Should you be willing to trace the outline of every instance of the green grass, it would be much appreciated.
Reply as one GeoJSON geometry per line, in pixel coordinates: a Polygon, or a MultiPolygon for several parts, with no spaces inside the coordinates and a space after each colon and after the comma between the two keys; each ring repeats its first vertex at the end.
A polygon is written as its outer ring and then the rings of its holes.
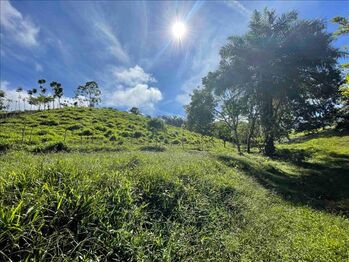
{"type": "MultiPolygon", "coordinates": [[[[301,142],[279,145],[277,158],[271,159],[255,154],[239,156],[231,147],[224,149],[220,141],[215,141],[214,145],[201,147],[188,141],[200,137],[185,130],[188,143],[183,149],[180,145],[170,145],[162,142],[157,145],[150,139],[144,143],[129,137],[125,138],[124,148],[115,153],[120,146],[107,141],[102,147],[90,142],[79,145],[72,136],[63,150],[52,150],[58,153],[44,153],[61,139],[29,145],[20,141],[12,135],[10,126],[17,121],[19,127],[22,123],[15,118],[7,118],[5,131],[0,134],[11,147],[0,155],[0,255],[4,260],[63,261],[95,261],[99,260],[118,261],[326,261],[349,261],[349,183],[348,179],[349,169],[348,144],[349,136],[325,133],[312,139],[304,138],[301,142]],[[32,151],[31,146],[42,150],[32,151]]],[[[124,114],[119,112],[95,109],[93,115],[124,114]]],[[[122,122],[126,127],[134,116],[126,114],[117,120],[122,122]]],[[[131,124],[139,126],[147,119],[139,117],[139,122],[131,124]]],[[[84,128],[96,130],[93,125],[84,124],[84,128]]],[[[173,127],[167,127],[170,132],[182,131],[173,127]]],[[[55,125],[44,129],[53,133],[55,125]]],[[[101,133],[104,126],[101,121],[98,125],[101,133]]],[[[43,112],[21,117],[33,117],[43,112]]]]}
{"type": "Polygon", "coordinates": [[[108,109],[70,108],[20,113],[7,118],[0,118],[0,150],[2,145],[8,145],[15,149],[24,149],[30,151],[39,151],[43,146],[54,143],[63,142],[70,150],[81,151],[111,151],[130,150],[137,149],[145,145],[150,146],[161,144],[169,147],[204,148],[219,146],[223,145],[222,141],[201,136],[183,129],[167,125],[165,132],[160,132],[157,138],[153,137],[151,132],[147,128],[147,124],[148,118],[124,112],[108,109]]]}

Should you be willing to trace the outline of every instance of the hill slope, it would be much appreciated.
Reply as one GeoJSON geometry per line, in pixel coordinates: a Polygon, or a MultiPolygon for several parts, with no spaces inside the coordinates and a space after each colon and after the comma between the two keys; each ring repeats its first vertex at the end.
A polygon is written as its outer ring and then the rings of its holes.
{"type": "Polygon", "coordinates": [[[171,146],[177,146],[181,145],[191,148],[195,148],[202,147],[204,142],[208,146],[212,146],[212,141],[221,144],[220,141],[206,137],[204,140],[201,136],[183,129],[171,126],[167,126],[165,132],[160,132],[158,136],[154,137],[147,129],[147,122],[149,119],[143,116],[136,115],[111,109],[66,108],[62,109],[20,113],[7,118],[0,119],[1,130],[0,133],[0,141],[13,146],[35,150],[35,146],[41,146],[46,143],[49,144],[59,141],[63,141],[71,149],[82,151],[111,150],[113,151],[134,149],[141,146],[161,144],[171,146]]]}
{"type": "MultiPolygon", "coordinates": [[[[349,261],[349,181],[348,136],[333,134],[279,146],[278,157],[272,160],[256,154],[241,156],[230,148],[224,149],[219,141],[196,150],[200,137],[185,130],[184,136],[188,141],[184,148],[179,145],[170,146],[179,136],[167,137],[166,152],[150,152],[137,150],[145,143],[156,143],[147,135],[142,136],[143,142],[130,136],[120,136],[121,132],[145,131],[146,118],[108,110],[69,109],[69,121],[53,115],[56,111],[42,112],[10,118],[2,122],[1,137],[15,144],[12,149],[0,155],[0,236],[1,256],[14,261],[30,258],[41,261],[60,260],[173,261],[199,261],[203,260],[230,261],[349,261]],[[30,145],[26,137],[22,145],[20,131],[15,131],[12,127],[21,128],[25,119],[27,126],[38,123],[34,131],[47,130],[54,141],[62,139],[61,131],[77,122],[100,136],[105,136],[90,123],[97,119],[96,125],[107,126],[109,122],[120,129],[108,127],[125,142],[120,146],[104,137],[102,144],[73,134],[67,138],[67,145],[74,151],[44,154],[31,153],[27,151],[41,145],[41,135],[37,134],[30,145]],[[61,126],[46,126],[41,123],[41,114],[48,114],[50,119],[59,122],[61,126]],[[96,152],[92,150],[108,149],[123,146],[123,152],[96,152]],[[126,130],[130,124],[137,126],[132,130],[126,130]],[[82,115],[89,115],[87,119],[76,119],[82,115]],[[91,153],[80,153],[88,147],[91,153]]],[[[167,133],[181,132],[180,128],[168,127],[167,133]]]]}

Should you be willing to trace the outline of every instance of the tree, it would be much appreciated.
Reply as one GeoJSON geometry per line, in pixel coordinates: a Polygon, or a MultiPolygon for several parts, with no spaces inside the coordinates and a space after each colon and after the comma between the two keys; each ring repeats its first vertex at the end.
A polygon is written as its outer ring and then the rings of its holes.
{"type": "Polygon", "coordinates": [[[53,99],[53,108],[54,110],[55,99],[58,98],[58,104],[60,108],[60,99],[63,95],[63,88],[61,87],[61,83],[54,81],[50,83],[50,87],[52,88],[53,94],[52,101],[53,99]]]}
{"type": "Polygon", "coordinates": [[[47,90],[43,85],[47,82],[46,81],[45,79],[42,79],[38,80],[38,81],[40,92],[40,94],[38,98],[37,97],[37,101],[39,106],[39,111],[42,103],[43,105],[44,103],[44,110],[45,108],[45,104],[46,106],[45,102],[46,104],[45,94],[47,90]]]}
{"type": "MultiPolygon", "coordinates": [[[[348,71],[345,75],[345,80],[343,84],[340,89],[341,95],[341,99],[342,107],[339,111],[340,120],[338,124],[337,123],[337,128],[349,130],[349,75],[348,71]]],[[[334,32],[334,36],[337,37],[349,34],[349,19],[344,17],[336,17],[332,19],[332,22],[339,24],[339,25],[338,29],[334,32]]],[[[341,65],[344,69],[348,70],[348,69],[349,67],[349,63],[345,63],[341,65]]]]}
{"type": "Polygon", "coordinates": [[[299,20],[295,11],[278,16],[272,11],[266,9],[262,12],[255,11],[251,19],[248,32],[242,36],[231,36],[228,43],[220,50],[221,61],[218,70],[207,75],[203,82],[205,86],[209,86],[216,93],[223,93],[227,91],[239,94],[239,100],[252,101],[254,108],[251,112],[255,111],[262,128],[264,139],[264,153],[269,156],[273,155],[275,151],[275,140],[286,134],[302,122],[308,122],[314,118],[304,118],[299,111],[305,112],[312,111],[314,116],[323,125],[329,123],[327,119],[335,110],[339,95],[338,88],[341,81],[340,72],[337,68],[337,60],[341,55],[340,51],[331,45],[332,39],[331,35],[325,31],[325,24],[319,20],[299,20]],[[299,107],[303,110],[294,110],[299,107]]]}
{"type": "Polygon", "coordinates": [[[218,138],[223,140],[224,146],[225,147],[226,147],[226,143],[227,141],[231,141],[232,136],[231,135],[231,130],[227,125],[226,123],[222,121],[217,121],[219,122],[215,122],[213,126],[213,132],[214,136],[218,138]]]}
{"type": "Polygon", "coordinates": [[[338,36],[345,35],[349,34],[349,22],[348,18],[342,17],[337,16],[332,19],[332,22],[337,23],[339,25],[338,29],[334,32],[334,36],[338,36]]]}
{"type": "Polygon", "coordinates": [[[203,135],[207,135],[211,134],[211,129],[215,116],[214,112],[215,104],[214,98],[210,92],[206,89],[195,89],[192,94],[190,103],[185,108],[187,115],[187,128],[192,131],[199,133],[203,135]]]}
{"type": "Polygon", "coordinates": [[[178,116],[169,116],[163,115],[165,116],[161,116],[160,118],[165,121],[166,124],[178,127],[182,127],[182,126],[185,122],[186,121],[182,118],[178,116]]]}
{"type": "Polygon", "coordinates": [[[23,90],[23,88],[19,87],[16,89],[16,91],[18,94],[18,98],[17,102],[18,106],[18,110],[20,111],[21,95],[21,94],[23,90]]]}
{"type": "Polygon", "coordinates": [[[141,114],[140,110],[138,110],[140,109],[136,107],[132,107],[130,110],[131,113],[137,115],[141,114]]]}
{"type": "Polygon", "coordinates": [[[166,130],[165,125],[163,121],[161,119],[157,118],[151,118],[153,119],[149,119],[148,123],[147,121],[147,126],[148,130],[152,133],[152,138],[156,140],[154,141],[157,141],[159,132],[164,131],[166,130]]]}
{"type": "Polygon", "coordinates": [[[4,91],[0,89],[0,111],[4,110],[6,108],[5,101],[5,93],[4,91]]]}
{"type": "Polygon", "coordinates": [[[83,86],[79,86],[76,91],[76,97],[81,96],[83,96],[87,98],[89,103],[89,107],[93,107],[98,104],[101,100],[100,98],[101,92],[98,85],[95,81],[90,81],[92,82],[85,82],[87,83],[83,86]]]}

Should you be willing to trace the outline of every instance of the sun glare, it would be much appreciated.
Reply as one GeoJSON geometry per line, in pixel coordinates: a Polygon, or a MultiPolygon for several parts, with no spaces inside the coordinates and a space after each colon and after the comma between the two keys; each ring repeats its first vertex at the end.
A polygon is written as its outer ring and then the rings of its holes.
{"type": "Polygon", "coordinates": [[[187,30],[186,31],[186,26],[183,22],[179,21],[176,21],[172,26],[172,33],[173,35],[177,40],[181,41],[185,35],[187,30]]]}

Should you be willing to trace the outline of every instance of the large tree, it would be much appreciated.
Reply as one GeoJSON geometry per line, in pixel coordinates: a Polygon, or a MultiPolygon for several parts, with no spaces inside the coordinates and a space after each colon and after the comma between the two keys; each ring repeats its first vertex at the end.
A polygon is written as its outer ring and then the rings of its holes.
{"type": "Polygon", "coordinates": [[[218,70],[208,75],[202,83],[218,95],[228,92],[239,95],[240,99],[245,99],[252,108],[248,113],[257,112],[264,136],[264,154],[273,155],[275,148],[274,142],[282,134],[289,132],[294,127],[316,119],[325,126],[330,120],[328,115],[333,115],[338,97],[338,87],[341,81],[340,72],[337,68],[337,60],[342,53],[331,45],[333,39],[330,34],[326,32],[324,23],[319,20],[299,20],[295,11],[278,16],[272,11],[266,9],[262,12],[254,11],[249,26],[249,31],[243,36],[231,36],[228,43],[220,50],[221,61],[218,70]],[[311,117],[305,117],[303,112],[311,112],[311,117]]]}
{"type": "MultiPolygon", "coordinates": [[[[341,87],[341,95],[342,107],[339,112],[340,120],[337,126],[340,129],[345,129],[349,130],[349,74],[348,72],[349,68],[349,64],[348,62],[341,65],[344,70],[346,70],[345,77],[345,81],[341,87]]],[[[338,29],[334,32],[334,37],[344,36],[349,34],[349,18],[341,17],[336,17],[332,19],[333,22],[338,24],[339,25],[338,29]]],[[[348,55],[348,52],[344,54],[348,55]]]]}
{"type": "Polygon", "coordinates": [[[0,111],[4,110],[6,108],[5,103],[5,93],[4,91],[0,89],[0,111]]]}
{"type": "Polygon", "coordinates": [[[93,107],[98,104],[101,100],[100,98],[101,92],[98,85],[95,81],[89,81],[91,82],[86,82],[86,84],[82,86],[79,86],[76,91],[76,97],[82,96],[86,98],[87,99],[89,103],[89,107],[93,107]]]}
{"type": "Polygon", "coordinates": [[[190,104],[186,106],[187,120],[187,128],[192,131],[205,135],[211,134],[213,121],[215,116],[214,114],[215,102],[214,98],[211,94],[207,89],[195,89],[192,95],[190,104]]]}

